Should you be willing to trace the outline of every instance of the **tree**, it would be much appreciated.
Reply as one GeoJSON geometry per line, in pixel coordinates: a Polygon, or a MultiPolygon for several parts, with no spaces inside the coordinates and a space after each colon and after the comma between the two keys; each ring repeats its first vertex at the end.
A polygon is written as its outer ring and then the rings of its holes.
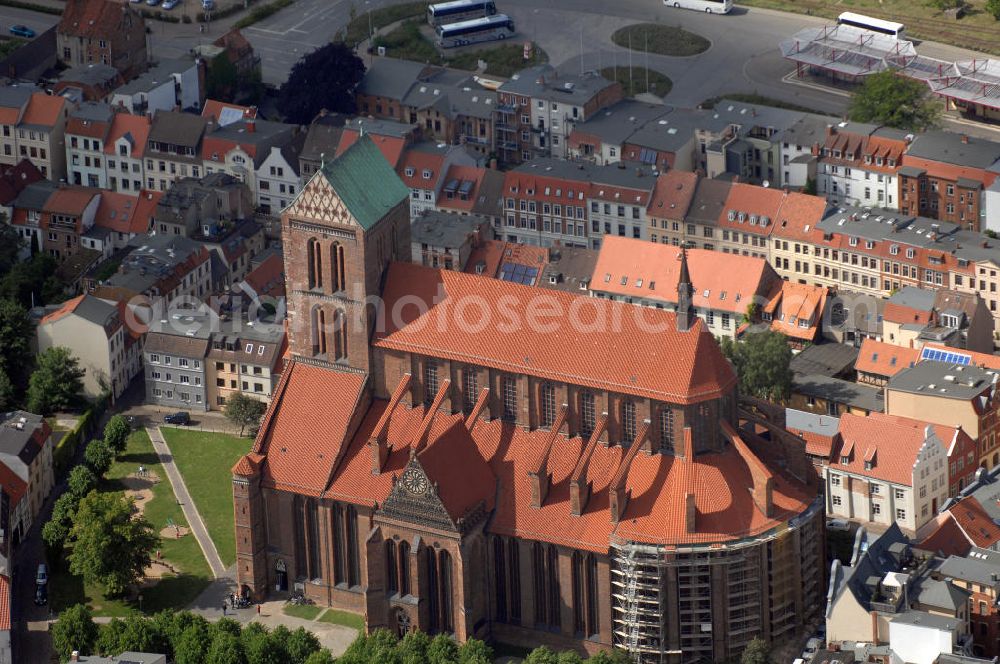
{"type": "Polygon", "coordinates": [[[241,664],[245,661],[239,638],[234,634],[227,632],[216,632],[213,637],[207,653],[207,664],[241,664]]]}
{"type": "Polygon", "coordinates": [[[103,476],[110,468],[114,461],[115,454],[105,441],[100,439],[93,439],[87,445],[84,452],[84,461],[96,475],[103,476]]]}
{"type": "Polygon", "coordinates": [[[459,648],[459,664],[491,664],[493,661],[493,649],[484,642],[477,639],[470,639],[459,648]]]}
{"type": "Polygon", "coordinates": [[[525,664],[558,664],[558,659],[556,654],[546,646],[539,646],[530,652],[525,660],[525,664]]]}
{"type": "Polygon", "coordinates": [[[613,650],[609,652],[602,651],[595,654],[586,660],[586,664],[633,664],[633,660],[626,652],[619,650],[613,650]]]}
{"type": "Polygon", "coordinates": [[[97,486],[98,479],[92,470],[86,466],[82,465],[78,465],[72,469],[69,475],[68,482],[69,492],[79,500],[88,494],[97,486]]]}
{"type": "Polygon", "coordinates": [[[301,627],[300,627],[293,632],[291,632],[286,641],[285,647],[289,661],[293,664],[305,664],[310,655],[320,649],[320,645],[319,641],[315,635],[301,627]]]}
{"type": "Polygon", "coordinates": [[[428,664],[458,664],[458,647],[454,639],[444,634],[437,634],[431,641],[427,651],[427,658],[428,664]]]}
{"type": "Polygon", "coordinates": [[[926,86],[915,80],[904,78],[892,71],[888,70],[866,76],[863,83],[853,94],[848,111],[850,119],[857,122],[880,124],[907,130],[923,130],[937,125],[940,109],[926,99],[926,86]]]}
{"type": "Polygon", "coordinates": [[[103,441],[113,450],[116,455],[123,453],[127,446],[128,438],[131,432],[131,428],[124,416],[120,414],[116,414],[110,418],[103,432],[103,441]]]}
{"type": "Polygon", "coordinates": [[[19,260],[21,251],[24,245],[23,239],[20,235],[18,230],[8,224],[8,216],[4,213],[0,213],[0,274],[5,274],[9,272],[19,260]]]}
{"type": "Polygon", "coordinates": [[[0,367],[0,412],[6,412],[12,408],[15,402],[15,388],[6,370],[0,367]]]}
{"type": "Polygon", "coordinates": [[[144,570],[151,562],[151,554],[160,542],[146,518],[140,515],[133,516],[133,503],[120,493],[104,493],[92,492],[80,501],[70,536],[72,550],[68,558],[71,572],[82,576],[86,582],[100,584],[110,596],[120,595],[141,576],[144,570]]]}
{"type": "Polygon", "coordinates": [[[985,4],[985,8],[986,12],[993,16],[995,20],[1000,21],[1000,0],[987,0],[985,4]]]}
{"type": "Polygon", "coordinates": [[[321,47],[305,56],[295,64],[288,78],[278,91],[277,105],[287,122],[298,124],[308,124],[323,109],[333,112],[353,113],[355,109],[355,91],[365,72],[364,64],[351,47],[341,42],[334,42],[321,47]]]}
{"type": "Polygon", "coordinates": [[[305,664],[335,664],[335,661],[330,651],[324,648],[324,649],[314,652],[306,659],[305,664]]]}
{"type": "Polygon", "coordinates": [[[56,275],[58,264],[54,257],[41,253],[37,253],[28,260],[16,263],[0,280],[0,297],[12,299],[26,307],[62,301],[64,297],[64,285],[56,275]]]}
{"type": "Polygon", "coordinates": [[[792,375],[790,364],[792,353],[783,334],[771,331],[748,334],[742,342],[735,342],[728,338],[724,338],[721,347],[723,352],[732,363],[739,378],[740,390],[745,394],[776,402],[782,402],[788,399],[791,393],[792,375]]]}
{"type": "Polygon", "coordinates": [[[98,628],[89,609],[85,605],[77,604],[62,612],[57,620],[50,629],[54,650],[62,662],[68,661],[74,650],[86,655],[92,654],[98,638],[98,628]]]}
{"type": "Polygon", "coordinates": [[[209,64],[206,76],[206,94],[209,98],[225,102],[234,102],[239,80],[238,70],[224,51],[212,59],[209,64]]]}
{"type": "Polygon", "coordinates": [[[817,182],[815,178],[807,178],[806,182],[802,190],[803,194],[813,195],[817,195],[817,182]]]}
{"type": "Polygon", "coordinates": [[[240,638],[243,645],[247,664],[285,664],[282,650],[266,631],[262,633],[256,634],[248,638],[240,638]]]}
{"type": "Polygon", "coordinates": [[[207,657],[209,647],[208,628],[204,623],[194,623],[184,630],[174,644],[174,657],[176,664],[203,664],[207,657]]]}
{"type": "Polygon", "coordinates": [[[557,657],[558,664],[583,664],[583,660],[579,654],[574,651],[562,651],[557,657]]]}
{"type": "Polygon", "coordinates": [[[741,656],[741,664],[769,664],[770,658],[769,648],[767,642],[759,638],[755,637],[747,645],[741,656]]]}
{"type": "Polygon", "coordinates": [[[37,367],[31,375],[27,395],[27,408],[32,412],[44,415],[68,408],[75,403],[83,388],[82,379],[85,373],[79,366],[79,360],[71,355],[69,349],[62,347],[52,347],[36,357],[37,367]]]}
{"type": "Polygon", "coordinates": [[[78,501],[77,497],[70,493],[65,493],[54,503],[52,515],[42,528],[42,537],[45,543],[54,551],[61,551],[70,534],[75,517],[78,501]]]}
{"type": "Polygon", "coordinates": [[[266,410],[266,403],[238,392],[227,399],[224,410],[225,416],[235,424],[239,425],[240,429],[239,435],[242,436],[247,426],[253,431],[259,424],[266,410]]]}
{"type": "Polygon", "coordinates": [[[34,327],[26,309],[15,300],[4,298],[0,300],[0,369],[4,370],[11,381],[22,389],[26,386],[30,364],[27,359],[31,357],[30,341],[35,335],[34,327]]]}
{"type": "Polygon", "coordinates": [[[418,630],[408,631],[399,643],[397,647],[401,661],[405,664],[424,664],[427,660],[427,650],[430,644],[430,638],[425,632],[418,630]]]}

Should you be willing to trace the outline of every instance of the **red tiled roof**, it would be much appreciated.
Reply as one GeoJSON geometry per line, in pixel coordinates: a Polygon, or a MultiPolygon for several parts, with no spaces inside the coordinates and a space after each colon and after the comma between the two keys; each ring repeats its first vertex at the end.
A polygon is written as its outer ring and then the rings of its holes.
{"type": "Polygon", "coordinates": [[[86,296],[86,294],[84,294],[68,300],[62,304],[60,308],[53,312],[48,314],[41,319],[40,324],[47,324],[55,322],[61,319],[67,315],[74,312],[76,308],[86,296]]]}
{"type": "MultiPolygon", "coordinates": [[[[404,138],[384,136],[366,132],[392,167],[396,170],[400,163],[403,152],[406,146],[406,142],[404,138]]],[[[352,145],[356,142],[360,135],[356,129],[348,127],[342,132],[335,157],[340,157],[352,145]]],[[[327,159],[333,159],[328,154],[327,159]]]]}
{"type": "Polygon", "coordinates": [[[72,0],[66,4],[56,31],[75,37],[91,38],[100,37],[109,37],[121,28],[122,20],[123,11],[131,12],[137,21],[142,21],[141,17],[125,3],[113,0],[72,0]]]}
{"type": "Polygon", "coordinates": [[[847,413],[841,415],[839,431],[842,438],[842,451],[835,451],[830,464],[831,468],[900,485],[911,486],[914,461],[925,440],[925,428],[931,426],[942,445],[942,449],[947,453],[958,429],[954,427],[939,425],[908,418],[873,412],[866,417],[847,413]],[[877,449],[879,453],[874,467],[870,471],[865,468],[865,459],[877,449]],[[847,464],[841,463],[841,456],[846,453],[851,458],[847,464]]]}
{"type": "Polygon", "coordinates": [[[655,189],[649,205],[648,214],[653,217],[679,219],[686,216],[695,192],[699,177],[696,173],[672,169],[658,177],[655,189]]]}
{"type": "Polygon", "coordinates": [[[734,183],[731,187],[718,219],[718,225],[723,228],[762,235],[768,235],[774,230],[781,206],[784,201],[785,193],[779,189],[768,188],[744,183],[734,183]],[[758,223],[762,217],[767,217],[767,225],[750,224],[750,215],[756,215],[758,223]],[[739,222],[739,213],[745,213],[744,221],[739,222]],[[729,213],[736,215],[733,221],[729,220],[729,213]]]}
{"type": "Polygon", "coordinates": [[[383,318],[372,342],[376,347],[417,353],[580,385],[680,403],[693,403],[720,396],[736,383],[736,377],[705,325],[698,319],[686,333],[677,331],[674,313],[555,291],[545,291],[500,280],[400,263],[390,265],[383,295],[383,318]]]}
{"type": "Polygon", "coordinates": [[[0,175],[0,204],[9,204],[30,184],[45,179],[36,166],[26,158],[13,166],[4,166],[0,175]]]}
{"type": "Polygon", "coordinates": [[[143,233],[147,231],[149,218],[139,218],[140,209],[139,202],[141,197],[109,191],[103,191],[94,222],[96,226],[120,233],[143,233]]]}
{"type": "Polygon", "coordinates": [[[254,475],[259,467],[261,462],[266,458],[263,455],[251,452],[242,456],[232,468],[233,475],[239,475],[247,477],[254,475]]]}
{"type": "Polygon", "coordinates": [[[103,122],[97,122],[77,117],[70,117],[67,121],[65,133],[80,136],[105,139],[104,138],[109,128],[109,123],[103,122]]]}
{"type": "Polygon", "coordinates": [[[264,474],[269,483],[280,489],[318,496],[326,488],[336,463],[343,451],[342,446],[366,379],[361,374],[336,372],[300,362],[292,362],[287,365],[264,420],[252,451],[266,456],[264,474]]]}
{"type": "Polygon", "coordinates": [[[787,427],[788,431],[802,438],[806,443],[806,453],[811,456],[821,457],[827,460],[830,459],[835,443],[836,436],[825,436],[809,431],[787,427]]]}
{"type": "Polygon", "coordinates": [[[882,376],[891,377],[900,371],[916,364],[920,355],[920,350],[877,341],[867,337],[863,341],[855,365],[855,371],[882,376]]]}
{"type": "Polygon", "coordinates": [[[1000,527],[995,523],[976,498],[971,495],[960,499],[957,503],[948,508],[953,517],[968,539],[976,546],[983,548],[992,548],[1000,539],[1000,527]]]}
{"type": "Polygon", "coordinates": [[[284,264],[281,256],[275,253],[266,258],[259,266],[248,273],[244,280],[247,285],[251,287],[258,296],[265,296],[280,297],[285,295],[284,264]]]}
{"type": "Polygon", "coordinates": [[[10,497],[10,503],[12,510],[27,493],[27,483],[22,479],[4,463],[0,463],[0,484],[10,497]]]}
{"type": "Polygon", "coordinates": [[[451,166],[446,173],[443,182],[446,186],[451,180],[464,181],[471,181],[475,184],[464,201],[457,192],[450,198],[445,195],[440,196],[436,202],[438,207],[452,210],[471,211],[475,205],[479,194],[479,190],[484,178],[486,169],[473,166],[451,166]]]}
{"type": "MultiPolygon", "coordinates": [[[[674,246],[608,235],[604,237],[590,281],[591,290],[629,297],[676,302],[681,250],[674,246]]],[[[766,295],[778,278],[764,259],[700,249],[687,249],[687,260],[690,277],[694,292],[692,301],[695,307],[726,311],[742,315],[756,295],[766,295]]]]}
{"type": "Polygon", "coordinates": [[[0,574],[0,631],[5,631],[9,632],[11,628],[11,609],[10,586],[10,579],[5,575],[0,574]]]}
{"type": "Polygon", "coordinates": [[[955,519],[951,512],[946,511],[938,515],[921,530],[922,533],[930,526],[929,532],[923,536],[917,547],[924,550],[947,556],[952,555],[965,557],[971,549],[973,545],[955,519]]]}
{"type": "MultiPolygon", "coordinates": [[[[434,189],[438,181],[442,176],[441,170],[444,166],[445,155],[437,152],[430,152],[423,150],[407,149],[402,154],[396,166],[397,173],[405,185],[410,188],[425,189],[434,189]],[[423,178],[424,170],[429,172],[429,178],[423,178]],[[412,171],[412,175],[407,175],[408,168],[412,171]]],[[[342,136],[341,145],[345,140],[342,136]]]]}
{"type": "Polygon", "coordinates": [[[792,338],[807,341],[811,341],[815,339],[819,330],[827,296],[826,287],[808,285],[781,280],[770,301],[765,305],[765,310],[772,314],[770,329],[792,338]],[[806,327],[801,326],[802,321],[809,322],[806,327]]]}
{"type": "Polygon", "coordinates": [[[234,104],[211,99],[206,99],[202,111],[201,116],[205,118],[209,118],[218,123],[221,112],[225,109],[232,109],[240,111],[244,117],[252,116],[255,117],[257,113],[251,107],[234,104]]]}
{"type": "Polygon", "coordinates": [[[75,216],[82,215],[95,196],[100,196],[103,192],[102,190],[79,187],[67,187],[55,190],[45,203],[44,211],[51,213],[75,216]]]}
{"type": "Polygon", "coordinates": [[[500,264],[507,247],[511,244],[500,240],[485,240],[472,249],[464,269],[467,274],[482,274],[483,276],[494,277],[498,274],[500,264]],[[481,262],[484,266],[483,271],[477,272],[477,267],[481,262]]]}
{"type": "Polygon", "coordinates": [[[133,144],[130,154],[136,158],[142,157],[144,152],[151,126],[151,119],[146,116],[136,116],[125,113],[119,112],[114,114],[111,129],[106,140],[104,152],[110,155],[117,154],[115,143],[127,134],[132,134],[133,144]]]}
{"type": "Polygon", "coordinates": [[[930,323],[932,315],[932,310],[920,310],[893,302],[890,300],[885,303],[883,314],[883,318],[885,321],[903,324],[909,324],[913,323],[917,324],[926,325],[930,323]]]}
{"type": "Polygon", "coordinates": [[[21,121],[24,124],[51,127],[55,126],[66,104],[65,98],[39,92],[33,93],[21,121]]]}
{"type": "Polygon", "coordinates": [[[983,183],[984,187],[990,186],[996,178],[996,174],[983,169],[969,166],[960,166],[926,158],[917,157],[910,154],[904,154],[902,160],[902,166],[909,166],[926,170],[928,176],[954,181],[963,178],[983,183]]]}

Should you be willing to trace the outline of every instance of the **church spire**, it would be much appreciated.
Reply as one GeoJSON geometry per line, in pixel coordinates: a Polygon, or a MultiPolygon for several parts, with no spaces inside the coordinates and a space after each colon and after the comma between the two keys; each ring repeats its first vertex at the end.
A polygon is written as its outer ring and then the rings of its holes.
{"type": "Polygon", "coordinates": [[[676,313],[676,324],[677,330],[683,332],[689,330],[693,322],[692,300],[693,296],[693,288],[691,284],[687,262],[686,253],[686,248],[682,246],[679,258],[681,262],[677,288],[678,295],[676,313]]]}

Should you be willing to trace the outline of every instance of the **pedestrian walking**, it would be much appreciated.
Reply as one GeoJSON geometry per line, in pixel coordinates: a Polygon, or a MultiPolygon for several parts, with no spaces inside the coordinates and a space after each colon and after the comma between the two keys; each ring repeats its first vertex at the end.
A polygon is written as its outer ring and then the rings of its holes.
{"type": "Polygon", "coordinates": [[[256,608],[257,608],[257,610],[258,618],[261,614],[261,606],[259,603],[256,608]]]}
{"type": "Polygon", "coordinates": [[[222,605],[222,611],[224,618],[227,614],[226,615],[227,608],[227,604],[225,600],[223,600],[222,605]]]}

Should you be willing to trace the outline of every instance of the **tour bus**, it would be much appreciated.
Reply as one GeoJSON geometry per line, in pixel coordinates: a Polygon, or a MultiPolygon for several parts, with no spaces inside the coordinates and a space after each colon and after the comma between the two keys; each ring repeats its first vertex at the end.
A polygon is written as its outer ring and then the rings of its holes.
{"type": "Polygon", "coordinates": [[[711,13],[715,13],[724,14],[730,12],[733,6],[733,0],[664,0],[665,5],[677,8],[689,9],[711,13]]]}
{"type": "Polygon", "coordinates": [[[455,0],[431,5],[427,8],[427,19],[429,25],[436,27],[442,24],[458,22],[495,15],[497,11],[493,0],[455,0]]]}
{"type": "Polygon", "coordinates": [[[447,48],[479,42],[505,39],[513,35],[515,31],[514,24],[510,17],[504,14],[495,15],[446,25],[437,26],[438,44],[442,47],[447,48]]]}
{"type": "Polygon", "coordinates": [[[904,28],[904,24],[870,17],[852,12],[843,12],[838,19],[838,24],[851,26],[887,35],[899,39],[905,39],[904,28]]]}

